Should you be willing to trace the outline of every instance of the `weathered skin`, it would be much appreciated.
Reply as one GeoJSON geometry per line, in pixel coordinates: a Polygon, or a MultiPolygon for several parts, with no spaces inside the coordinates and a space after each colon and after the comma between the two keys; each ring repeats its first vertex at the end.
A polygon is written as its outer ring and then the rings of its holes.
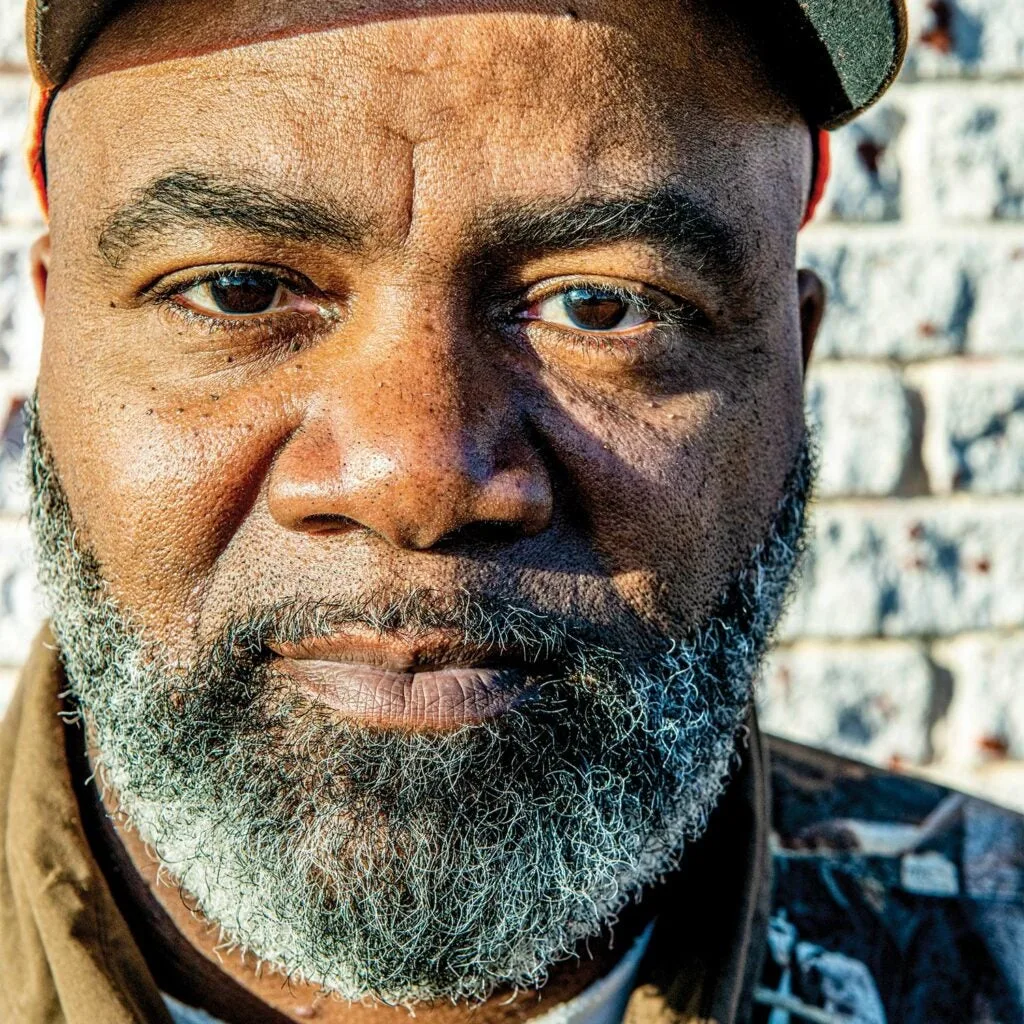
{"type": "MultiPolygon", "coordinates": [[[[809,129],[771,82],[740,32],[688,1],[417,5],[413,11],[379,3],[166,0],[137,5],[104,32],[55,103],[47,133],[51,234],[36,247],[36,278],[45,297],[46,328],[39,391],[41,419],[77,519],[117,598],[182,658],[223,623],[237,603],[332,597],[423,586],[446,592],[465,587],[585,617],[612,630],[682,630],[709,609],[728,574],[760,538],[802,436],[802,375],[824,302],[817,278],[794,269],[794,248],[810,177],[809,129]],[[734,239],[741,258],[730,268],[638,238],[548,251],[488,252],[478,226],[488,212],[516,203],[553,205],[637,192],[671,179],[705,205],[734,239]],[[110,214],[157,178],[184,170],[287,194],[358,230],[359,246],[202,221],[164,231],[129,250],[101,234],[110,214]],[[696,304],[706,324],[640,330],[612,348],[575,332],[533,323],[500,328],[491,312],[495,292],[536,296],[561,277],[648,286],[696,304]],[[315,298],[261,326],[211,330],[145,290],[202,266],[267,264],[315,287],[315,298]]],[[[238,954],[213,967],[215,934],[191,917],[174,889],[159,885],[144,853],[125,832],[121,839],[179,931],[160,937],[206,976],[207,1008],[228,1020],[283,1019],[268,1008],[240,1008],[233,980],[290,1020],[308,1020],[315,993],[264,974],[238,954]]],[[[608,963],[600,957],[585,969],[557,970],[542,999],[490,1000],[479,1020],[528,1017],[581,990],[608,963]]],[[[316,1020],[386,1019],[406,1011],[318,1003],[316,1020]]],[[[418,1019],[464,1018],[464,1008],[420,1009],[418,1019]]]]}

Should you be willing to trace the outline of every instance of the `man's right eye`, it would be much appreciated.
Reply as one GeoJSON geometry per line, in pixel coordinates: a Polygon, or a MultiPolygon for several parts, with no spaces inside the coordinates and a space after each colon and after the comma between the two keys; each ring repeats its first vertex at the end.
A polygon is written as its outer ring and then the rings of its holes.
{"type": "Polygon", "coordinates": [[[294,290],[280,277],[267,271],[253,270],[229,270],[209,276],[177,289],[171,297],[172,301],[207,317],[236,319],[288,312],[313,312],[318,310],[316,304],[294,290]]]}

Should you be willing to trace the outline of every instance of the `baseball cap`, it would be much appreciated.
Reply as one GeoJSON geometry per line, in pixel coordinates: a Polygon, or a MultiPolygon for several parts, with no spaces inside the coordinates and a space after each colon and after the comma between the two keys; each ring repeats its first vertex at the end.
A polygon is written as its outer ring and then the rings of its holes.
{"type": "MultiPolygon", "coordinates": [[[[810,208],[821,194],[828,167],[827,139],[822,132],[841,126],[872,104],[894,79],[902,63],[907,46],[907,18],[904,0],[717,0],[749,23],[760,51],[800,105],[815,134],[815,171],[810,208]]],[[[46,116],[53,94],[68,80],[80,56],[103,26],[134,0],[27,0],[26,33],[29,62],[37,88],[36,115],[30,146],[30,160],[37,187],[45,206],[45,176],[42,148],[46,116]]]]}
{"type": "MultiPolygon", "coordinates": [[[[811,123],[828,130],[848,121],[877,99],[897,74],[906,49],[907,21],[904,0],[719,0],[751,20],[769,58],[787,76],[811,123]]],[[[79,57],[97,32],[121,9],[129,5],[132,0],[29,0],[26,13],[29,60],[35,79],[44,90],[53,90],[67,81],[79,57]]]]}

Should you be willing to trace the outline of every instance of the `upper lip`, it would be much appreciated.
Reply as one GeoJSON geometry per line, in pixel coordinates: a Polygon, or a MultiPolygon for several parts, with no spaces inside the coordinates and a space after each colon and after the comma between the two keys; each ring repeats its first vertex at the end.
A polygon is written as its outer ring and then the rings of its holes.
{"type": "Polygon", "coordinates": [[[325,661],[368,665],[400,672],[434,671],[452,668],[522,668],[528,663],[521,654],[490,646],[472,645],[454,634],[441,631],[411,634],[399,633],[384,633],[357,627],[328,635],[309,637],[295,641],[269,640],[265,646],[274,654],[287,659],[325,661]]]}

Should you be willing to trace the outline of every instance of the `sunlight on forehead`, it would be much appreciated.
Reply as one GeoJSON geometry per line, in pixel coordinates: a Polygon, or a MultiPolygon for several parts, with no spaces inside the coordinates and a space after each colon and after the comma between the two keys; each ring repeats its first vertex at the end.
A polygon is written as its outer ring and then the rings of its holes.
{"type": "Polygon", "coordinates": [[[356,14],[350,4],[284,7],[273,3],[259,42],[244,41],[253,15],[192,12],[193,0],[158,0],[135,6],[100,37],[70,86],[58,95],[46,137],[53,209],[58,212],[65,180],[77,208],[108,207],[167,172],[219,166],[276,181],[290,191],[361,193],[366,212],[393,235],[407,237],[424,217],[434,226],[475,203],[633,189],[679,174],[711,195],[732,175],[743,174],[753,183],[771,181],[776,202],[781,177],[792,178],[798,206],[803,172],[797,161],[770,174],[743,171],[762,136],[794,127],[792,115],[780,113],[769,89],[757,89],[757,66],[727,45],[736,29],[720,25],[694,4],[584,5],[570,10],[556,5],[495,3],[461,7],[421,4],[415,9],[386,6],[356,14]],[[172,14],[193,29],[158,51],[148,41],[161,38],[160,21],[172,14]],[[334,19],[330,28],[311,22],[314,10],[334,19]]]}
{"type": "MultiPolygon", "coordinates": [[[[678,28],[681,21],[693,21],[699,0],[654,0],[631,10],[634,4],[601,0],[474,0],[470,2],[427,0],[260,0],[255,3],[239,0],[210,5],[198,0],[148,0],[127,6],[95,39],[75,70],[73,81],[120,69],[292,37],[305,38],[309,47],[313,35],[360,26],[417,23],[417,33],[430,23],[445,24],[454,19],[475,21],[488,28],[483,37],[498,23],[520,24],[525,19],[554,20],[576,25],[601,24],[631,31],[671,18],[678,28]]],[[[672,47],[680,51],[685,49],[677,39],[672,47]]]]}

